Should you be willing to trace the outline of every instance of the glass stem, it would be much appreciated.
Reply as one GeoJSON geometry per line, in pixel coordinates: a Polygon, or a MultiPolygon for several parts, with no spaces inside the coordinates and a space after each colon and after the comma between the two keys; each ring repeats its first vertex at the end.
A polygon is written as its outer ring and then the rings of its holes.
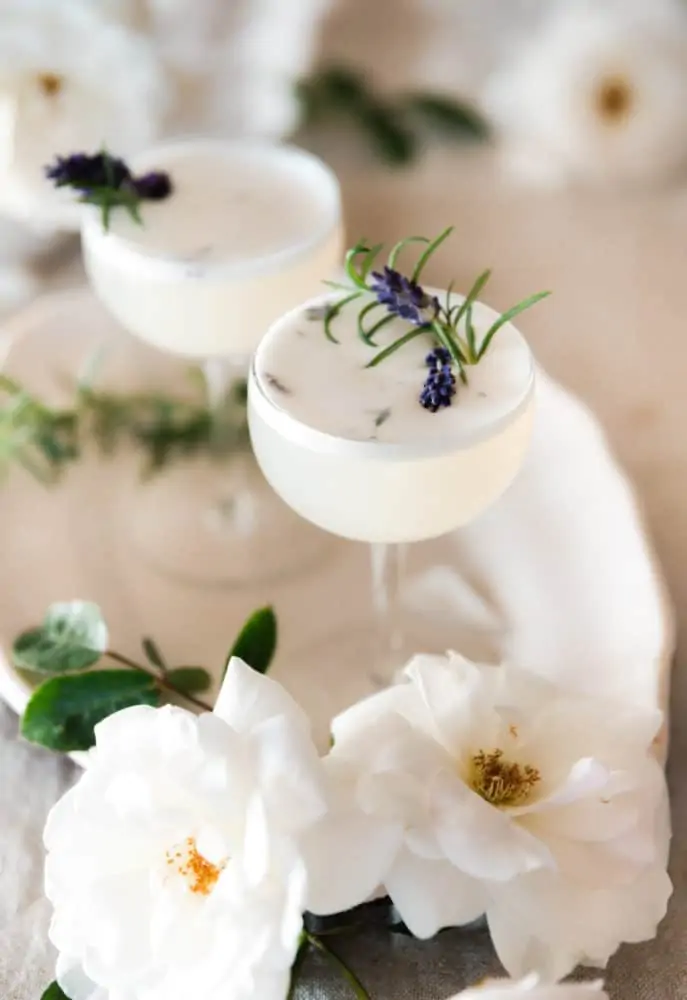
{"type": "Polygon", "coordinates": [[[209,514],[211,525],[214,529],[234,531],[243,537],[254,533],[258,514],[254,493],[251,487],[248,460],[249,456],[239,449],[236,431],[227,418],[227,397],[233,385],[246,377],[247,363],[243,358],[220,357],[206,359],[202,364],[206,388],[208,408],[212,422],[211,434],[218,450],[235,451],[230,457],[232,474],[230,485],[221,493],[209,514]]]}
{"type": "Polygon", "coordinates": [[[208,407],[211,415],[217,423],[221,417],[227,394],[232,384],[241,377],[245,377],[245,365],[230,357],[219,357],[203,360],[202,367],[206,388],[208,407]]]}
{"type": "Polygon", "coordinates": [[[372,596],[376,620],[375,624],[377,636],[375,662],[372,666],[371,677],[376,684],[383,687],[393,683],[396,673],[403,664],[404,637],[401,623],[400,606],[400,593],[403,582],[408,545],[379,543],[371,544],[372,596]]]}

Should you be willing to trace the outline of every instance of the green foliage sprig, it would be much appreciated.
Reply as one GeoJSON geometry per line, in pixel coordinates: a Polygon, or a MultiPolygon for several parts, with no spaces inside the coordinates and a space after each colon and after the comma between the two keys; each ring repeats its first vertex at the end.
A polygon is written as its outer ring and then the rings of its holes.
{"type": "Polygon", "coordinates": [[[382,271],[375,269],[383,244],[368,246],[365,241],[360,241],[346,253],[345,270],[350,284],[329,283],[344,294],[326,307],[324,317],[324,333],[330,341],[337,342],[332,330],[332,321],[353,302],[364,299],[365,303],[359,311],[357,324],[358,336],[369,347],[379,347],[374,338],[384,327],[399,317],[407,321],[411,329],[374,354],[366,367],[375,367],[406,344],[420,336],[428,334],[446,351],[464,384],[468,382],[467,369],[482,362],[497,332],[524,311],[548,296],[549,292],[536,293],[501,314],[479,339],[473,323],[473,307],[491,276],[491,270],[481,273],[462,302],[453,305],[451,284],[443,302],[425,292],[419,283],[425,268],[435,253],[454,231],[454,227],[448,227],[435,238],[411,236],[393,245],[382,271]],[[397,270],[399,256],[410,244],[420,244],[422,249],[409,276],[405,276],[397,270]],[[385,314],[378,318],[379,309],[385,314]]]}
{"type": "Polygon", "coordinates": [[[458,142],[480,142],[489,138],[489,125],[471,106],[444,95],[432,93],[407,93],[392,97],[376,93],[365,74],[350,67],[334,65],[326,68],[300,83],[298,91],[302,104],[305,125],[315,127],[333,120],[346,121],[357,126],[366,137],[374,153],[385,162],[395,165],[409,164],[418,157],[422,132],[437,133],[458,142]]]}
{"type": "Polygon", "coordinates": [[[61,408],[50,406],[28,391],[16,380],[0,373],[0,477],[13,465],[19,465],[43,483],[54,483],[66,469],[81,457],[84,446],[88,441],[94,442],[102,454],[111,456],[121,445],[133,446],[143,453],[145,475],[157,472],[176,460],[206,454],[220,458],[233,451],[249,449],[249,441],[245,408],[246,386],[244,380],[233,385],[220,411],[213,413],[203,405],[154,393],[120,394],[98,390],[87,384],[77,386],[73,405],[61,408]]]}
{"type": "MultiPolygon", "coordinates": [[[[100,608],[94,603],[77,600],[50,605],[41,625],[22,632],[13,643],[12,655],[15,666],[35,678],[46,678],[33,691],[21,721],[21,732],[26,739],[53,750],[64,752],[87,750],[94,744],[94,727],[110,714],[135,705],[157,706],[170,698],[179,699],[202,711],[212,711],[212,705],[197,696],[211,686],[211,675],[205,668],[197,666],[171,666],[153,638],[144,637],[141,644],[145,662],[140,662],[111,648],[108,628],[100,608]]],[[[272,607],[265,607],[255,612],[245,623],[227,655],[226,662],[233,656],[238,656],[259,673],[267,673],[275,654],[277,642],[277,620],[272,607]]]]}

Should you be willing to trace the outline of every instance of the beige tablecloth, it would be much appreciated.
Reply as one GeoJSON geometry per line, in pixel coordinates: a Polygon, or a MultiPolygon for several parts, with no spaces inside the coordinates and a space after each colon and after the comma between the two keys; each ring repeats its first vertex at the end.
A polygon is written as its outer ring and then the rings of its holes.
{"type": "MultiPolygon", "coordinates": [[[[460,288],[487,264],[496,269],[489,301],[503,308],[536,289],[551,287],[556,296],[529,315],[523,325],[547,370],[590,403],[602,419],[621,458],[635,478],[644,501],[682,623],[687,621],[687,459],[683,441],[687,419],[687,324],[687,189],[626,197],[589,194],[540,194],[512,189],[499,179],[495,159],[488,153],[434,152],[418,169],[392,174],[347,151],[342,176],[346,193],[350,234],[392,239],[413,233],[432,234],[451,221],[457,225],[456,236],[429,276],[436,285],[454,276],[460,288]]],[[[47,810],[74,777],[72,764],[16,741],[17,720],[0,706],[0,997],[4,1000],[37,1000],[51,975],[52,957],[45,943],[48,911],[42,897],[42,826],[47,810]]],[[[657,941],[623,949],[611,965],[608,980],[612,1000],[679,1000],[687,995],[687,732],[681,721],[687,709],[687,693],[679,655],[673,689],[673,740],[670,767],[676,835],[671,866],[677,890],[657,941]]],[[[340,944],[376,1000],[440,1000],[497,967],[485,934],[450,932],[425,945],[373,930],[340,944]]],[[[345,985],[317,961],[309,964],[302,995],[333,1000],[350,996],[345,985]]],[[[335,167],[344,161],[344,153],[329,153],[335,167]]]]}

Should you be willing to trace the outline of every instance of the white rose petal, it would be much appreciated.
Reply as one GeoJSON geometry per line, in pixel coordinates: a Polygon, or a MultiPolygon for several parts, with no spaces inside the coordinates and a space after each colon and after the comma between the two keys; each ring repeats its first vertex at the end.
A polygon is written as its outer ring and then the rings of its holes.
{"type": "Polygon", "coordinates": [[[548,873],[537,873],[518,879],[506,886],[490,888],[491,898],[487,907],[487,917],[491,935],[502,962],[512,975],[521,975],[534,968],[547,980],[555,980],[563,977],[579,964],[603,967],[623,942],[635,943],[654,938],[657,927],[665,914],[672,886],[664,867],[654,866],[639,871],[634,882],[623,886],[596,889],[557,878],[548,873]]]}
{"type": "Polygon", "coordinates": [[[306,873],[298,840],[325,811],[323,771],[301,711],[275,683],[232,659],[221,701],[222,714],[195,716],[179,708],[135,707],[113,715],[96,727],[96,742],[85,774],[52,810],[46,825],[46,892],[55,909],[49,936],[60,952],[56,977],[72,1000],[187,1000],[190,995],[209,1000],[284,1000],[301,930],[306,892],[306,873]]]}
{"type": "Polygon", "coordinates": [[[501,980],[490,980],[463,992],[451,1000],[520,1000],[580,1000],[609,1000],[601,982],[573,983],[554,985],[541,983],[536,975],[531,975],[519,981],[501,980]]]}
{"type": "Polygon", "coordinates": [[[277,139],[291,133],[297,125],[301,109],[296,90],[297,81],[307,75],[314,57],[319,26],[334,0],[299,0],[297,4],[276,0],[234,0],[224,3],[213,0],[147,0],[152,33],[165,60],[186,84],[180,108],[180,124],[233,136],[258,136],[277,139]]]}

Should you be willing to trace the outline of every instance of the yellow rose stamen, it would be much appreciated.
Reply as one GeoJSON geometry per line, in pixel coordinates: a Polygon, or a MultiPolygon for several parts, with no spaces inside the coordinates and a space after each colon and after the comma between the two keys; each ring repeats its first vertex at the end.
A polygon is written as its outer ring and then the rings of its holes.
{"type": "Polygon", "coordinates": [[[540,772],[529,765],[522,765],[504,760],[502,750],[496,749],[488,753],[480,749],[472,758],[472,788],[487,802],[497,807],[509,807],[522,805],[530,796],[535,786],[540,780],[540,772]]]}
{"type": "Polygon", "coordinates": [[[616,124],[628,117],[635,103],[635,93],[630,81],[621,76],[607,78],[601,81],[596,91],[596,106],[601,117],[610,124],[616,124]]]}
{"type": "Polygon", "coordinates": [[[226,866],[226,859],[217,865],[209,861],[202,855],[198,851],[195,838],[190,837],[180,846],[166,853],[166,859],[167,865],[173,867],[179,875],[184,877],[191,892],[199,895],[208,896],[214,888],[226,866]]]}
{"type": "Polygon", "coordinates": [[[64,78],[55,73],[49,72],[45,72],[38,75],[37,79],[38,85],[45,96],[50,97],[57,96],[62,90],[64,83],[64,78]]]}

